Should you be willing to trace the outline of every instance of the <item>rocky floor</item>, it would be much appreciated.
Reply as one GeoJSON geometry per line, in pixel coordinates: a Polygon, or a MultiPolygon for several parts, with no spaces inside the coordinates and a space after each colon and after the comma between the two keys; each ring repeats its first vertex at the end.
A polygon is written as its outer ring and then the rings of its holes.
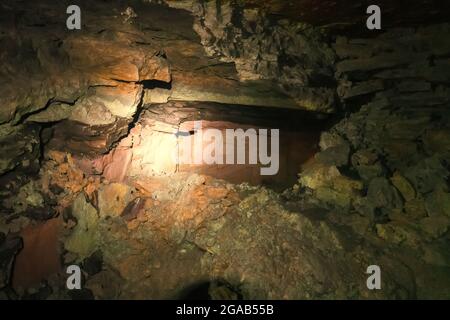
{"type": "MultiPolygon", "coordinates": [[[[45,223],[46,237],[40,238],[41,244],[28,240],[41,232],[24,231],[23,237],[25,248],[14,267],[13,292],[23,298],[32,297],[47,298],[148,299],[196,297],[195,288],[207,284],[205,293],[214,298],[220,297],[254,299],[441,298],[449,297],[448,240],[444,233],[445,224],[422,229],[410,222],[400,220],[387,223],[373,222],[366,218],[310,203],[297,187],[280,194],[263,187],[252,187],[246,184],[235,185],[205,176],[190,174],[130,181],[126,183],[111,183],[99,177],[85,177],[66,154],[52,151],[48,155],[40,176],[31,192],[26,186],[22,188],[24,206],[32,205],[33,199],[48,198],[59,204],[53,208],[60,216],[45,223]],[[66,274],[54,272],[72,264],[82,265],[84,276],[82,291],[68,291],[65,286],[66,274]],[[372,264],[380,265],[383,271],[383,290],[369,291],[366,286],[366,268],[372,264]],[[58,250],[55,254],[50,247],[57,245],[58,250]],[[52,262],[58,256],[60,264],[52,262]]],[[[21,217],[8,222],[2,220],[1,229],[28,226],[25,230],[40,228],[34,220],[21,217]]],[[[18,297],[3,289],[3,296],[18,297]]]]}

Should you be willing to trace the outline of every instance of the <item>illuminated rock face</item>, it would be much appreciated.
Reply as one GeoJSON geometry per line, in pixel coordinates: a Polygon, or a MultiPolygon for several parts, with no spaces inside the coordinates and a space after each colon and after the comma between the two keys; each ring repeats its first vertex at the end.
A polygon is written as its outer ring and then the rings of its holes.
{"type": "MultiPolygon", "coordinates": [[[[74,158],[82,169],[88,174],[100,174],[110,181],[123,182],[129,179],[171,176],[181,172],[188,172],[205,174],[235,183],[248,182],[254,185],[264,184],[280,190],[290,186],[296,182],[298,170],[302,164],[311,159],[316,151],[320,131],[327,125],[313,118],[306,120],[298,119],[294,121],[302,125],[296,127],[293,123],[279,123],[287,118],[276,111],[257,108],[249,109],[235,106],[180,102],[156,105],[148,105],[126,137],[121,140],[114,149],[104,155],[85,157],[79,153],[74,154],[74,158]],[[216,144],[214,138],[206,136],[210,131],[221,135],[220,143],[216,144]],[[278,130],[277,138],[270,138],[271,130],[278,130]],[[277,142],[278,151],[272,151],[271,144],[277,142]],[[262,137],[257,133],[261,131],[267,133],[262,137]],[[262,175],[263,168],[269,173],[262,175]],[[213,163],[207,162],[212,157],[213,163]],[[242,152],[237,150],[242,146],[242,152]],[[222,112],[228,113],[225,117],[222,112]]],[[[49,144],[49,148],[58,148],[58,139],[49,144]]],[[[299,118],[306,115],[298,114],[299,118]]]]}
{"type": "MultiPolygon", "coordinates": [[[[55,143],[58,147],[74,153],[81,153],[91,156],[109,151],[112,145],[125,136],[136,115],[144,104],[172,101],[203,101],[232,104],[300,109],[323,112],[333,112],[333,90],[311,89],[314,85],[305,80],[294,90],[298,96],[287,95],[282,83],[289,82],[294,78],[278,77],[277,72],[284,68],[277,64],[269,71],[256,68],[253,72],[260,76],[244,77],[240,66],[253,62],[254,51],[243,54],[240,62],[223,52],[223,57],[212,57],[204,51],[211,45],[196,33],[199,15],[162,6],[156,6],[137,3],[134,9],[140,13],[130,21],[125,21],[122,14],[126,8],[119,4],[112,9],[105,4],[88,5],[91,14],[83,15],[83,28],[76,32],[52,27],[65,19],[65,7],[61,4],[51,5],[44,2],[23,8],[22,20],[1,19],[2,29],[8,30],[1,39],[5,52],[0,61],[2,65],[0,93],[3,99],[0,111],[0,139],[13,134],[20,139],[24,132],[16,124],[30,123],[45,124],[61,122],[56,128],[55,136],[61,140],[55,143]]],[[[310,29],[313,35],[302,40],[307,47],[311,41],[319,46],[315,60],[304,70],[325,70],[331,76],[333,50],[310,29]]],[[[268,43],[259,49],[262,56],[267,56],[264,52],[279,45],[285,49],[292,47],[287,43],[271,43],[272,35],[258,32],[258,38],[268,43]]],[[[2,152],[1,173],[20,165],[20,161],[10,152],[2,152]]],[[[3,4],[2,15],[14,17],[17,4],[12,1],[3,4]]],[[[251,39],[246,39],[244,49],[251,50],[251,39]]],[[[283,71],[282,74],[292,73],[295,79],[298,72],[283,71]]],[[[205,12],[210,22],[212,13],[205,12]]]]}

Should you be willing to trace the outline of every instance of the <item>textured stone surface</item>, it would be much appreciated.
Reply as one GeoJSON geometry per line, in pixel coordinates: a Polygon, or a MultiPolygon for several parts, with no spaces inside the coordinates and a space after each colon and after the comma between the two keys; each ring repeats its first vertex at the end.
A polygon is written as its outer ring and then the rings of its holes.
{"type": "MultiPolygon", "coordinates": [[[[142,189],[142,181],[136,188],[143,205],[138,207],[134,218],[129,220],[124,217],[101,218],[92,226],[102,237],[95,242],[95,251],[102,251],[102,271],[89,277],[87,284],[97,298],[173,298],[195,284],[219,278],[245,298],[256,299],[279,298],[283,299],[302,298],[415,298],[426,297],[425,288],[430,280],[423,280],[421,274],[432,267],[422,262],[420,253],[407,251],[400,254],[401,246],[423,247],[421,233],[401,223],[377,224],[376,229],[380,238],[389,242],[389,251],[386,251],[386,244],[377,238],[367,237],[363,240],[343,225],[317,216],[318,212],[308,213],[286,209],[277,194],[264,188],[250,188],[244,185],[235,186],[205,177],[190,175],[159,179],[158,186],[151,191],[142,189]],[[365,281],[365,267],[374,259],[383,264],[383,291],[367,291],[365,281]],[[407,270],[401,261],[409,261],[407,270]]],[[[445,250],[427,246],[427,259],[435,264],[442,264],[445,250]]],[[[434,284],[438,296],[445,297],[448,278],[444,270],[439,274],[440,285],[434,284]]],[[[427,233],[435,237],[443,233],[444,227],[437,229],[431,221],[425,220],[427,233]]],[[[367,230],[368,225],[361,220],[359,225],[361,230],[367,230]]],[[[144,185],[150,188],[150,181],[144,185]]],[[[357,224],[352,220],[355,229],[357,224]]]]}
{"type": "Polygon", "coordinates": [[[331,128],[328,132],[322,134],[321,151],[300,173],[299,185],[292,193],[310,205],[331,209],[337,213],[330,215],[334,221],[339,221],[366,238],[373,233],[387,246],[424,252],[422,259],[425,264],[407,258],[408,267],[414,269],[417,297],[425,295],[432,296],[440,295],[448,297],[448,284],[432,292],[421,286],[425,283],[433,285],[448,278],[449,264],[445,257],[449,243],[447,206],[449,191],[446,181],[449,175],[446,146],[449,114],[448,80],[444,80],[450,73],[444,68],[433,71],[432,55],[448,55],[448,41],[436,39],[439,33],[448,29],[448,24],[414,30],[410,29],[393,31],[368,39],[339,38],[334,47],[340,60],[337,65],[338,93],[345,108],[357,110],[331,128]],[[339,153],[335,147],[349,142],[350,162],[338,168],[333,166],[339,153]],[[360,192],[349,191],[341,187],[335,189],[336,182],[346,175],[352,177],[360,186],[360,192]],[[435,274],[429,277],[422,273],[425,267],[435,274]]]}
{"type": "Polygon", "coordinates": [[[16,237],[7,237],[3,236],[0,240],[0,289],[2,289],[8,285],[11,283],[12,268],[15,256],[22,247],[22,242],[20,238],[16,237]]]}
{"type": "Polygon", "coordinates": [[[211,56],[216,56],[226,62],[234,62],[240,79],[245,80],[270,80],[278,82],[282,90],[295,101],[298,105],[310,110],[317,110],[323,112],[333,112],[334,92],[332,85],[326,86],[327,81],[332,83],[332,65],[334,61],[334,53],[324,40],[323,36],[320,32],[309,25],[291,22],[287,20],[271,21],[262,10],[254,9],[247,9],[225,2],[219,4],[212,2],[199,2],[191,7],[195,18],[194,28],[199,35],[207,53],[211,56]],[[220,20],[216,19],[218,15],[222,16],[220,20]]]}
{"type": "MultiPolygon", "coordinates": [[[[0,297],[72,299],[91,298],[179,298],[194,287],[206,283],[209,296],[252,299],[377,299],[450,298],[449,234],[450,230],[449,149],[450,51],[448,23],[397,29],[355,37],[349,32],[339,34],[341,20],[337,2],[284,1],[171,1],[89,2],[91,14],[85,15],[80,33],[64,30],[65,4],[44,1],[24,7],[21,2],[5,0],[0,5],[1,46],[0,95],[3,101],[0,110],[0,297]],[[245,123],[253,126],[292,125],[308,132],[324,128],[311,120],[339,110],[332,127],[320,136],[300,135],[283,158],[292,164],[297,154],[303,154],[298,183],[282,193],[246,184],[233,184],[184,171],[172,163],[169,150],[177,149],[176,129],[192,130],[192,120],[203,119],[216,128],[245,123]],[[56,237],[50,230],[31,245],[26,240],[16,269],[33,277],[24,264],[47,254],[40,244],[51,238],[47,248],[56,251],[64,266],[78,262],[84,267],[84,290],[67,294],[64,275],[50,272],[44,263],[32,281],[21,283],[30,288],[11,288],[11,267],[21,243],[12,236],[31,230],[54,215],[60,216],[62,232],[56,237]],[[366,267],[373,264],[382,266],[382,291],[367,291],[366,267]],[[287,13],[288,9],[305,9],[299,14],[287,13]],[[320,19],[312,8],[324,12],[320,19]],[[298,19],[310,13],[311,19],[298,19]],[[337,16],[327,15],[333,8],[337,16]]],[[[417,12],[424,16],[439,16],[416,8],[421,0],[402,10],[406,26],[417,12]]],[[[391,1],[383,20],[388,26],[400,6],[391,1]]],[[[246,168],[233,174],[243,177],[252,173],[246,168]]],[[[210,172],[228,173],[222,167],[210,172]]]]}
{"type": "Polygon", "coordinates": [[[68,251],[77,254],[81,260],[90,256],[96,249],[96,245],[99,241],[100,235],[95,228],[98,222],[98,213],[94,207],[86,201],[84,193],[80,193],[73,204],[72,210],[72,214],[76,219],[76,225],[73,231],[64,244],[64,248],[68,251]]]}
{"type": "MultiPolygon", "coordinates": [[[[340,33],[351,33],[359,35],[366,35],[372,32],[365,28],[366,16],[360,12],[365,12],[366,8],[364,2],[357,3],[347,0],[318,2],[314,0],[303,0],[291,1],[269,0],[262,1],[256,0],[224,0],[219,3],[232,2],[238,2],[251,12],[255,8],[262,10],[266,13],[284,18],[318,25],[331,30],[336,30],[340,33]]],[[[389,28],[402,26],[407,27],[425,23],[431,23],[446,22],[447,18],[444,13],[446,9],[446,4],[438,0],[432,0],[428,1],[424,0],[414,2],[408,6],[398,6],[398,4],[388,0],[379,0],[376,4],[385,9],[383,13],[383,27],[389,28]]],[[[165,3],[175,8],[180,8],[186,10],[193,10],[193,6],[198,5],[199,0],[143,0],[148,2],[165,3]]]]}
{"type": "Polygon", "coordinates": [[[15,169],[27,171],[33,171],[38,161],[39,150],[40,146],[39,132],[38,128],[21,126],[12,126],[8,124],[0,125],[0,149],[1,153],[0,160],[0,174],[4,174],[15,169]]]}
{"type": "Polygon", "coordinates": [[[18,291],[34,287],[39,287],[42,281],[46,280],[51,275],[61,272],[61,262],[59,240],[61,229],[61,219],[56,218],[34,225],[30,225],[20,232],[23,243],[23,248],[16,257],[14,265],[14,271],[12,281],[12,287],[18,291]]]}
{"type": "MultiPolygon", "coordinates": [[[[137,45],[140,35],[135,33],[134,37],[125,37],[123,33],[106,30],[116,23],[121,23],[116,19],[97,19],[95,24],[93,19],[84,22],[90,27],[76,35],[66,32],[60,28],[50,28],[46,27],[66,12],[61,4],[49,8],[43,3],[39,10],[47,14],[38,18],[32,14],[32,7],[25,11],[25,19],[47,19],[46,25],[42,28],[32,28],[33,22],[29,20],[28,25],[7,25],[13,20],[2,20],[13,33],[8,33],[1,39],[7,46],[8,50],[2,61],[6,66],[3,70],[2,96],[5,100],[0,121],[5,122],[22,117],[28,113],[45,108],[47,103],[53,101],[72,102],[83,96],[85,91],[91,86],[104,85],[116,85],[118,81],[135,82],[147,80],[171,81],[167,62],[157,55],[158,48],[149,51],[147,47],[137,45]],[[31,68],[26,72],[27,65],[19,61],[26,58],[29,62],[31,68]],[[15,51],[21,53],[13,57],[9,53],[15,51]],[[18,37],[24,37],[23,42],[17,42],[18,37]],[[105,32],[94,33],[105,28],[105,32]],[[70,83],[65,83],[65,79],[70,79],[70,83]]],[[[3,14],[13,14],[14,6],[7,5],[3,14]]],[[[101,10],[97,12],[104,15],[101,10]]]]}
{"type": "MultiPolygon", "coordinates": [[[[136,1],[131,8],[136,16],[121,15],[128,9],[118,1],[117,6],[100,3],[89,6],[91,14],[83,16],[83,29],[79,32],[68,32],[62,27],[52,27],[66,18],[64,4],[36,3],[23,9],[18,17],[18,4],[8,0],[2,6],[2,29],[7,30],[0,40],[5,49],[0,61],[2,65],[0,93],[3,98],[0,110],[0,139],[5,149],[14,140],[30,147],[28,133],[35,134],[35,140],[39,140],[37,133],[28,130],[28,124],[59,123],[53,135],[60,139],[55,148],[91,156],[106,152],[128,133],[129,126],[143,103],[163,103],[171,100],[182,101],[206,101],[233,104],[300,109],[324,112],[334,112],[334,85],[322,85],[316,79],[333,78],[332,66],[334,55],[321,33],[310,26],[280,20],[271,33],[264,11],[248,10],[224,2],[219,25],[215,21],[216,9],[211,2],[190,12],[136,1]],[[231,15],[245,10],[244,21],[223,33],[219,31],[228,23],[232,24],[231,15]],[[225,40],[233,35],[242,35],[242,43],[232,43],[225,40]],[[204,15],[206,23],[202,32],[199,28],[204,15]],[[214,46],[220,55],[209,54],[214,46]],[[25,122],[27,127],[14,126],[25,122]],[[177,23],[169,23],[168,16],[177,23]],[[215,33],[216,40],[209,38],[215,33]]],[[[0,157],[0,172],[5,172],[16,168],[25,146],[12,150],[5,150],[0,157]]],[[[29,161],[34,162],[38,155],[33,154],[29,161]]]]}
{"type": "Polygon", "coordinates": [[[126,206],[132,199],[132,191],[130,187],[126,185],[118,183],[112,183],[98,190],[98,203],[99,215],[102,217],[116,217],[122,214],[126,206]]]}

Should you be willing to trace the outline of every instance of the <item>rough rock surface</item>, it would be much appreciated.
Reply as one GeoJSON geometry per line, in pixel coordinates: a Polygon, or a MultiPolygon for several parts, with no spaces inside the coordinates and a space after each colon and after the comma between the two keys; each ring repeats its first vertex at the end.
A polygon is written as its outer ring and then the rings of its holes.
{"type": "Polygon", "coordinates": [[[14,258],[17,253],[22,247],[22,243],[20,238],[16,237],[7,237],[2,233],[0,233],[0,290],[4,288],[10,284],[12,269],[14,258]]]}
{"type": "MultiPolygon", "coordinates": [[[[257,8],[270,15],[277,16],[292,20],[305,22],[342,33],[348,32],[349,29],[358,35],[367,34],[367,30],[358,26],[365,26],[366,16],[360,14],[366,10],[370,2],[361,1],[356,3],[351,0],[330,1],[318,2],[314,0],[301,0],[291,1],[269,0],[262,1],[258,0],[221,0],[218,4],[223,4],[229,2],[238,3],[246,9],[253,9],[257,8]]],[[[432,22],[436,23],[448,21],[444,13],[446,10],[446,4],[438,0],[418,0],[408,6],[399,6],[395,3],[389,0],[378,0],[377,4],[384,9],[383,16],[383,23],[384,27],[389,28],[414,24],[415,25],[432,22]]],[[[192,6],[202,2],[198,0],[142,0],[151,3],[165,3],[173,7],[188,10],[192,10],[192,6]]]]}
{"type": "MultiPolygon", "coordinates": [[[[450,211],[449,164],[450,44],[444,35],[450,32],[449,24],[390,30],[371,37],[344,35],[334,38],[327,29],[271,15],[301,4],[310,9],[309,1],[280,5],[275,0],[256,5],[254,1],[137,1],[89,2],[92,15],[85,15],[81,32],[68,32],[63,24],[67,2],[44,2],[24,7],[22,2],[7,0],[0,4],[0,43],[4,49],[0,55],[0,95],[2,99],[0,117],[0,298],[98,299],[127,298],[181,298],[193,288],[206,282],[210,298],[283,299],[450,298],[450,211]],[[320,151],[300,170],[298,183],[281,194],[263,187],[229,183],[189,172],[181,173],[162,150],[177,148],[173,130],[195,119],[230,121],[249,119],[256,125],[267,125],[267,117],[280,123],[296,116],[306,121],[340,109],[347,113],[320,136],[320,151]],[[44,267],[28,279],[42,281],[27,288],[13,287],[12,274],[24,284],[30,269],[22,262],[35,261],[44,241],[21,250],[21,244],[39,237],[37,230],[57,216],[61,225],[57,235],[50,232],[39,240],[58,239],[47,246],[66,266],[76,263],[83,267],[83,290],[69,293],[65,287],[66,274],[44,267]],[[382,268],[382,290],[366,290],[366,268],[374,263],[382,268]],[[310,118],[304,114],[285,109],[308,110],[310,118]]],[[[336,6],[324,2],[319,8],[336,6]]]]}
{"type": "MultiPolygon", "coordinates": [[[[295,193],[295,188],[281,195],[264,188],[231,184],[200,175],[182,174],[170,177],[158,177],[129,180],[127,184],[112,183],[91,177],[84,177],[74,163],[62,153],[51,152],[48,156],[48,166],[37,183],[42,184],[42,192],[55,199],[64,215],[64,235],[60,239],[65,250],[64,265],[81,264],[85,273],[83,296],[68,297],[63,274],[48,279],[45,287],[33,290],[47,298],[132,298],[178,298],[197,285],[203,283],[214,283],[218,281],[225,283],[238,295],[248,299],[385,298],[408,299],[413,298],[448,297],[448,257],[443,216],[421,219],[419,225],[399,219],[388,223],[373,223],[366,217],[346,213],[338,206],[323,208],[304,199],[295,193]],[[366,285],[366,267],[375,263],[383,269],[383,291],[368,291],[366,285]],[[71,172],[70,185],[61,172],[71,172]]],[[[341,185],[350,182],[342,178],[341,185]]]]}
{"type": "MultiPolygon", "coordinates": [[[[447,147],[450,135],[450,118],[449,69],[444,66],[450,50],[448,41],[439,35],[450,31],[448,24],[417,29],[398,29],[370,39],[357,39],[339,38],[335,45],[336,51],[341,60],[337,65],[337,78],[340,83],[339,94],[345,107],[351,110],[364,105],[337,124],[328,132],[322,134],[320,146],[322,151],[316,155],[314,162],[308,164],[301,173],[295,193],[310,204],[342,212],[334,218],[348,225],[362,235],[374,234],[385,242],[385,246],[399,246],[417,252],[416,257],[430,269],[443,276],[442,280],[448,285],[450,266],[445,248],[449,246],[449,232],[450,224],[448,202],[450,198],[448,160],[450,155],[447,147]]],[[[418,296],[431,292],[418,286],[418,296]]],[[[443,291],[444,296],[448,298],[448,292],[443,291]]],[[[425,280],[417,279],[417,283],[425,280]]]]}
{"type": "MultiPolygon", "coordinates": [[[[198,175],[182,175],[177,177],[135,181],[129,185],[132,190],[130,202],[118,215],[111,216],[111,208],[102,206],[95,199],[93,188],[88,183],[72,205],[71,212],[77,223],[67,223],[67,238],[62,239],[67,252],[64,258],[67,264],[78,262],[87,263],[91,256],[101,251],[101,268],[86,277],[86,286],[96,298],[175,298],[187,288],[203,282],[224,281],[245,298],[311,299],[316,298],[415,298],[448,296],[446,265],[447,257],[443,239],[431,241],[414,233],[400,223],[375,225],[378,234],[370,234],[370,223],[362,219],[345,218],[340,210],[305,209],[304,204],[291,199],[287,202],[279,195],[266,189],[242,185],[238,186],[198,175]],[[382,265],[384,290],[372,292],[367,290],[365,268],[374,261],[382,265]],[[424,279],[422,275],[431,273],[433,277],[424,279]]],[[[107,184],[99,189],[109,188],[106,200],[113,204],[124,192],[115,184],[107,184]]],[[[64,289],[54,285],[52,289],[57,298],[65,296],[64,289]]]]}
{"type": "MultiPolygon", "coordinates": [[[[43,2],[22,6],[13,0],[1,3],[1,34],[0,43],[4,49],[0,59],[2,66],[0,73],[2,104],[0,111],[0,139],[1,143],[0,174],[21,167],[28,167],[40,157],[35,153],[41,142],[50,136],[56,137],[52,143],[59,149],[90,156],[108,152],[115,143],[125,136],[144,103],[163,103],[170,101],[204,101],[231,104],[301,109],[333,112],[334,89],[317,86],[313,78],[332,77],[333,50],[324,41],[320,33],[310,26],[304,27],[280,23],[275,32],[277,37],[270,33],[263,12],[244,20],[245,26],[238,25],[230,29],[229,36],[240,33],[257,19],[254,31],[255,37],[244,37],[241,44],[222,41],[220,46],[211,39],[197,35],[200,14],[211,18],[213,8],[208,6],[192,15],[186,11],[132,0],[129,7],[119,0],[110,4],[83,1],[78,5],[89,8],[90,14],[84,15],[82,29],[75,32],[68,31],[60,21],[65,21],[66,2],[51,3],[43,2]],[[49,126],[54,123],[58,124],[43,137],[38,137],[41,125],[49,126]],[[309,50],[312,54],[288,52],[292,41],[297,41],[296,49],[309,50]],[[213,57],[207,54],[212,46],[222,50],[221,57],[213,57]],[[285,49],[280,55],[273,52],[278,45],[285,49]],[[225,48],[229,46],[244,49],[242,53],[225,48]],[[296,38],[295,33],[303,28],[305,34],[296,38]],[[19,146],[11,150],[12,141],[17,141],[19,146]],[[299,63],[308,65],[298,70],[299,63]],[[317,56],[312,62],[308,56],[317,56]],[[235,59],[238,53],[243,59],[235,59]],[[133,15],[125,14],[132,9],[133,15]],[[254,41],[262,44],[255,47],[254,41]]],[[[224,20],[224,24],[217,26],[205,25],[212,32],[232,21],[224,20]]],[[[223,7],[233,10],[227,3],[223,7]]],[[[230,18],[224,11],[222,16],[230,18]]]]}
{"type": "Polygon", "coordinates": [[[335,91],[333,87],[334,82],[333,75],[334,52],[327,44],[326,37],[310,25],[292,22],[288,20],[272,20],[266,16],[262,10],[252,9],[236,6],[231,2],[208,2],[198,1],[192,5],[193,14],[196,18],[194,28],[199,35],[207,53],[211,56],[216,56],[226,62],[234,62],[240,79],[245,80],[271,80],[279,83],[281,89],[301,105],[308,109],[312,109],[323,112],[331,112],[335,109],[334,99],[335,91]]]}

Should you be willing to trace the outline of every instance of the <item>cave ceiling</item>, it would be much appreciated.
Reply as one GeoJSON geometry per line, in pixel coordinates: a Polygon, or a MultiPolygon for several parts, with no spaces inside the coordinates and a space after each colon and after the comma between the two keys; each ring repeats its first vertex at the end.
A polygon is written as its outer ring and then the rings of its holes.
{"type": "Polygon", "coordinates": [[[354,26],[360,24],[364,24],[365,20],[364,12],[369,5],[376,4],[383,8],[383,22],[386,27],[401,26],[411,26],[421,24],[428,22],[442,22],[447,21],[448,5],[448,1],[430,0],[409,1],[399,0],[360,1],[344,0],[296,0],[292,1],[288,0],[241,0],[240,2],[249,7],[258,7],[262,8],[271,14],[313,24],[318,26],[329,25],[343,25],[354,26]]]}

